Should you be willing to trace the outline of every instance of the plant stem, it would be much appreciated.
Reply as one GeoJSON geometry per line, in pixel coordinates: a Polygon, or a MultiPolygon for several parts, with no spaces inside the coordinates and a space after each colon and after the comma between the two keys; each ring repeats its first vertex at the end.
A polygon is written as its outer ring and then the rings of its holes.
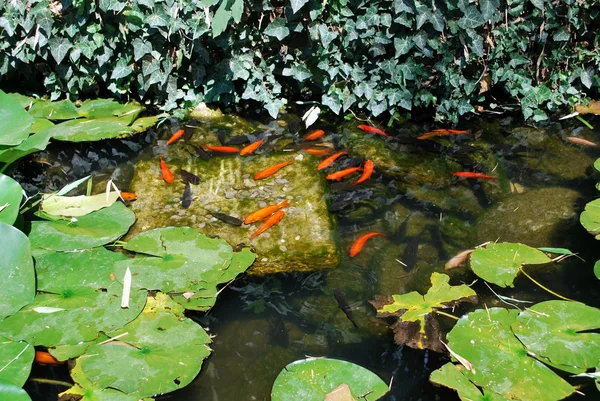
{"type": "Polygon", "coordinates": [[[593,130],[595,128],[592,125],[579,115],[577,115],[576,118],[577,119],[582,123],[588,128],[593,130]]]}
{"type": "Polygon", "coordinates": [[[29,381],[47,384],[57,385],[67,387],[69,388],[74,386],[72,385],[74,384],[63,381],[49,379],[41,378],[30,378],[29,381]]]}
{"type": "Polygon", "coordinates": [[[535,284],[544,290],[553,295],[561,299],[569,301],[575,301],[559,294],[542,285],[542,284],[538,282],[525,272],[521,266],[520,271],[535,284]]]}
{"type": "Polygon", "coordinates": [[[459,320],[459,318],[451,314],[438,310],[436,310],[435,313],[438,314],[452,318],[456,320],[459,320]]]}

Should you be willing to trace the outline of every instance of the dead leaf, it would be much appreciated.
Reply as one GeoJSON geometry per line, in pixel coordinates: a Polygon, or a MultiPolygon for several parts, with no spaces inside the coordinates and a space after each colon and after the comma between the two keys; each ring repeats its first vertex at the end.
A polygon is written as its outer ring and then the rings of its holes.
{"type": "Polygon", "coordinates": [[[327,394],[324,401],[356,401],[352,394],[348,385],[344,383],[342,383],[332,391],[327,394]]]}

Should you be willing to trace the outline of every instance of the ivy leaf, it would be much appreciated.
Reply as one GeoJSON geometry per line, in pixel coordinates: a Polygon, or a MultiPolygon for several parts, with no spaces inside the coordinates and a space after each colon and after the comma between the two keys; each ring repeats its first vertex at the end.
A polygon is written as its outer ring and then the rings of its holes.
{"type": "Polygon", "coordinates": [[[581,82],[586,88],[590,89],[593,83],[593,79],[594,71],[593,69],[589,69],[587,70],[582,70],[579,77],[581,81],[581,82]]]}
{"type": "Polygon", "coordinates": [[[111,75],[110,79],[119,79],[124,78],[128,76],[133,72],[134,68],[133,69],[133,64],[128,64],[126,60],[124,59],[120,59],[117,63],[117,64],[111,75]]]}
{"type": "Polygon", "coordinates": [[[169,26],[168,20],[165,15],[162,15],[158,13],[155,13],[146,18],[146,23],[152,28],[166,27],[169,26]]]}
{"type": "Polygon", "coordinates": [[[327,106],[338,116],[341,109],[341,103],[339,99],[337,97],[335,98],[326,94],[325,93],[322,97],[321,103],[325,106],[327,106]]]}
{"type": "Polygon", "coordinates": [[[403,55],[408,53],[413,46],[413,42],[407,38],[399,38],[395,37],[394,40],[395,54],[395,58],[398,58],[403,55]]]}
{"type": "Polygon", "coordinates": [[[150,42],[143,40],[139,38],[137,38],[132,42],[132,46],[134,51],[134,61],[138,61],[144,56],[149,53],[153,50],[152,45],[150,42]]]}
{"type": "Polygon", "coordinates": [[[300,10],[307,2],[308,4],[308,0],[290,0],[291,5],[292,7],[292,11],[294,14],[300,10]]]}
{"type": "Polygon", "coordinates": [[[326,24],[320,24],[318,30],[319,28],[319,37],[320,35],[322,45],[326,48],[335,38],[337,38],[338,34],[329,30],[326,24]]]}
{"type": "Polygon", "coordinates": [[[264,33],[266,35],[276,37],[280,41],[282,40],[290,34],[289,28],[286,25],[286,18],[276,18],[265,28],[264,33]]]}
{"type": "Polygon", "coordinates": [[[244,1],[242,0],[234,0],[234,2],[231,7],[231,10],[232,16],[235,22],[238,23],[241,21],[242,13],[243,15],[244,5],[244,1]]]}
{"type": "Polygon", "coordinates": [[[497,9],[500,7],[499,0],[480,0],[480,7],[481,13],[484,19],[486,20],[490,20],[494,14],[498,12],[497,9]]]}
{"type": "Polygon", "coordinates": [[[458,24],[463,28],[476,28],[484,24],[485,20],[483,16],[479,11],[476,6],[471,5],[464,10],[464,16],[459,20],[458,24]]]}
{"type": "Polygon", "coordinates": [[[537,8],[542,11],[545,9],[544,0],[530,0],[531,3],[537,8]]]}
{"type": "Polygon", "coordinates": [[[563,27],[559,27],[555,33],[554,32],[553,39],[555,41],[568,41],[570,37],[570,33],[567,29],[563,27]]]}
{"type": "Polygon", "coordinates": [[[57,36],[53,36],[52,38],[48,40],[48,45],[50,49],[50,52],[55,60],[57,64],[60,64],[67,54],[72,47],[72,45],[67,38],[57,36]]]}
{"type": "Polygon", "coordinates": [[[213,37],[217,37],[224,32],[231,17],[231,11],[227,9],[228,0],[223,0],[220,5],[215,14],[212,21],[212,33],[213,37]]]}
{"type": "Polygon", "coordinates": [[[394,10],[396,14],[400,14],[402,12],[406,12],[411,14],[415,13],[412,6],[411,5],[412,1],[404,0],[394,0],[393,4],[394,6],[394,10]]]}
{"type": "Polygon", "coordinates": [[[289,68],[285,68],[281,71],[283,76],[292,76],[296,81],[301,82],[309,78],[313,75],[307,67],[303,64],[297,64],[289,68]]]}
{"type": "Polygon", "coordinates": [[[119,13],[124,9],[127,4],[126,2],[122,2],[118,0],[100,0],[99,3],[99,7],[102,11],[106,12],[110,11],[114,11],[115,13],[119,13]]]}
{"type": "Polygon", "coordinates": [[[265,108],[269,113],[272,118],[277,118],[280,109],[287,103],[285,99],[272,99],[272,100],[268,102],[265,104],[265,108]]]}

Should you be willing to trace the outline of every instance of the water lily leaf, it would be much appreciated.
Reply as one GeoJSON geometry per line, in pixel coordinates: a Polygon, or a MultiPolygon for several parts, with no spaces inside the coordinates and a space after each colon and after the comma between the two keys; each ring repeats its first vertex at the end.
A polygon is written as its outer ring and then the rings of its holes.
{"type": "Polygon", "coordinates": [[[600,279],[600,260],[597,260],[594,266],[594,273],[597,278],[600,279]]]}
{"type": "Polygon", "coordinates": [[[110,206],[80,217],[73,221],[60,220],[54,221],[33,221],[29,237],[32,243],[32,247],[62,251],[69,251],[94,248],[112,242],[126,233],[135,220],[134,213],[119,201],[110,206]]]}
{"type": "Polygon", "coordinates": [[[515,334],[528,350],[534,353],[536,357],[544,362],[549,361],[554,366],[562,369],[566,368],[570,373],[583,373],[589,368],[596,367],[600,358],[600,334],[583,331],[597,330],[600,326],[600,309],[576,302],[555,300],[538,303],[520,313],[512,328],[515,334]]]}
{"type": "Polygon", "coordinates": [[[600,172],[600,158],[599,158],[595,160],[593,165],[594,169],[598,172],[600,172]]]}
{"type": "Polygon", "coordinates": [[[77,217],[86,215],[94,211],[110,206],[120,198],[118,192],[110,192],[107,197],[106,193],[89,196],[82,195],[80,196],[61,196],[53,194],[44,194],[42,198],[41,209],[45,213],[56,216],[77,217]]]}
{"type": "Polygon", "coordinates": [[[0,320],[5,317],[13,314],[33,300],[35,295],[35,275],[33,261],[31,254],[29,239],[20,231],[10,225],[0,222],[0,237],[2,240],[2,252],[0,252],[0,277],[2,277],[3,283],[2,297],[0,297],[0,320]]]}
{"type": "Polygon", "coordinates": [[[60,123],[39,132],[48,134],[54,139],[73,142],[96,141],[109,138],[113,138],[132,132],[128,126],[127,122],[115,117],[111,118],[95,119],[80,119],[72,120],[60,123]]]}
{"type": "Polygon", "coordinates": [[[32,153],[45,149],[48,144],[51,137],[50,132],[44,129],[30,136],[15,147],[0,150],[0,162],[4,163],[8,165],[21,158],[32,153]]]}
{"type": "Polygon", "coordinates": [[[128,118],[121,120],[129,126],[145,108],[140,103],[133,101],[126,104],[122,104],[112,99],[95,99],[84,101],[78,111],[79,115],[89,119],[100,119],[116,117],[126,117],[128,118]]]}
{"type": "Polygon", "coordinates": [[[130,126],[131,131],[137,133],[145,132],[150,128],[156,125],[159,119],[158,116],[147,116],[149,117],[144,117],[136,119],[130,126]]]}
{"type": "Polygon", "coordinates": [[[183,309],[164,294],[158,293],[156,298],[149,298],[147,306],[138,318],[117,331],[111,333],[112,337],[128,332],[118,340],[101,345],[92,345],[86,354],[78,359],[87,378],[98,388],[113,388],[138,397],[149,397],[155,394],[169,392],[185,386],[191,382],[199,372],[203,361],[211,352],[207,344],[211,341],[207,333],[198,325],[191,320],[182,316],[183,309]]]}
{"type": "Polygon", "coordinates": [[[474,273],[481,278],[502,287],[513,287],[513,282],[521,268],[522,265],[529,264],[544,264],[552,261],[541,251],[523,244],[515,243],[497,243],[490,244],[485,248],[476,249],[470,256],[470,265],[474,273]]]}
{"type": "Polygon", "coordinates": [[[227,269],[223,273],[219,278],[219,283],[225,283],[230,281],[236,278],[240,274],[244,272],[252,265],[256,258],[256,254],[252,252],[250,248],[244,248],[238,252],[233,253],[231,262],[227,269]]]}
{"type": "Polygon", "coordinates": [[[31,399],[27,393],[21,387],[9,382],[0,379],[0,398],[4,401],[31,401],[31,399]]]}
{"type": "Polygon", "coordinates": [[[563,248],[542,247],[538,248],[536,248],[544,252],[546,252],[561,255],[574,255],[574,253],[568,249],[564,248],[563,248]]]}
{"type": "Polygon", "coordinates": [[[67,120],[80,118],[77,108],[74,103],[67,99],[68,100],[57,101],[43,100],[39,100],[34,103],[29,110],[29,114],[36,118],[42,118],[52,120],[67,120]]]}
{"type": "Polygon", "coordinates": [[[594,235],[596,239],[600,239],[600,198],[586,204],[584,212],[581,213],[580,218],[580,222],[583,226],[590,234],[594,235]]]}
{"type": "Polygon", "coordinates": [[[457,354],[469,361],[472,365],[472,370],[463,369],[462,373],[472,382],[483,389],[485,393],[494,392],[510,399],[525,401],[552,401],[559,400],[574,392],[573,387],[539,361],[527,355],[524,345],[514,335],[511,329],[511,325],[518,315],[518,311],[500,308],[478,309],[462,317],[447,336],[448,340],[448,346],[457,354]]]}
{"type": "Polygon", "coordinates": [[[34,120],[14,98],[0,90],[0,145],[9,146],[18,145],[28,137],[30,132],[30,128],[34,120]]]}
{"type": "MultiPolygon", "coordinates": [[[[25,342],[13,342],[6,338],[0,336],[0,360],[3,366],[0,372],[0,381],[10,382],[20,387],[24,385],[30,373],[35,354],[35,348],[25,342]]],[[[0,395],[3,393],[0,390],[0,395]]],[[[6,398],[0,398],[3,400],[6,398]]]]}
{"type": "Polygon", "coordinates": [[[464,401],[509,401],[509,399],[493,392],[483,392],[460,372],[465,368],[460,365],[455,365],[451,363],[447,363],[440,368],[431,373],[430,380],[434,383],[448,387],[457,391],[460,398],[464,401]]]}
{"type": "Polygon", "coordinates": [[[44,118],[35,118],[30,130],[31,133],[36,133],[44,129],[51,127],[55,124],[49,120],[44,118]]]}
{"type": "Polygon", "coordinates": [[[348,385],[354,398],[369,401],[377,400],[387,393],[389,387],[379,377],[370,371],[356,364],[340,360],[325,358],[309,358],[290,363],[278,375],[273,385],[271,396],[272,401],[284,401],[297,399],[300,394],[303,401],[323,401],[327,395],[342,384],[348,385]]]}
{"type": "Polygon", "coordinates": [[[11,178],[3,174],[0,174],[0,222],[11,225],[15,222],[19,212],[20,205],[23,195],[23,191],[19,183],[11,178]]]}

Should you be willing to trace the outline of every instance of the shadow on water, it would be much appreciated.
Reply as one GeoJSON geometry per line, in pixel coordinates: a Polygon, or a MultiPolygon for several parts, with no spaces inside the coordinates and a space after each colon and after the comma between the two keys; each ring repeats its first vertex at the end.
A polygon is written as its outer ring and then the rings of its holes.
{"type": "MultiPolygon", "coordinates": [[[[441,157],[440,168],[434,164],[419,177],[407,178],[380,170],[366,186],[357,188],[344,184],[334,184],[328,210],[337,217],[340,242],[345,256],[337,269],[322,272],[279,274],[263,277],[242,276],[220,293],[217,304],[207,314],[187,313],[214,336],[211,356],[204,362],[201,374],[186,388],[157,398],[172,401],[268,400],[273,380],[288,363],[306,356],[324,356],[348,360],[370,369],[392,385],[384,400],[458,400],[454,391],[434,386],[428,380],[429,374],[449,360],[447,356],[395,345],[387,321],[375,317],[375,310],[367,301],[379,294],[387,295],[428,290],[431,272],[443,272],[445,262],[456,253],[487,241],[519,241],[532,246],[564,247],[578,253],[586,262],[574,257],[542,269],[526,268],[538,281],[564,295],[594,306],[600,306],[596,280],[591,267],[598,257],[597,242],[579,225],[578,216],[587,201],[596,197],[591,167],[599,152],[569,144],[563,138],[575,134],[594,140],[593,134],[576,126],[549,124],[542,129],[515,125],[510,119],[472,122],[477,138],[443,139],[425,144],[408,137],[386,146],[415,155],[426,161],[441,157]],[[488,172],[494,168],[502,178],[499,183],[449,178],[444,181],[430,179],[445,168],[488,172]],[[350,258],[346,253],[353,241],[368,230],[387,233],[387,238],[373,238],[357,258],[350,258]],[[338,289],[348,306],[357,328],[341,308],[333,289],[338,289]]],[[[109,175],[125,190],[132,175],[134,157],[141,152],[144,159],[153,154],[152,144],[167,133],[151,133],[133,139],[71,146],[67,150],[53,144],[48,150],[21,162],[14,175],[30,195],[41,190],[47,192],[92,172],[109,175]]],[[[509,297],[537,302],[551,298],[548,294],[520,276],[514,289],[489,288],[479,281],[473,285],[481,300],[476,307],[507,306],[494,296],[492,290],[509,297]]],[[[27,388],[34,400],[55,399],[58,389],[31,382],[27,388]],[[50,392],[54,398],[43,398],[50,392]]],[[[476,277],[465,268],[449,271],[453,283],[473,283],[476,277]]],[[[37,369],[31,377],[59,377],[65,381],[65,373],[37,369]]],[[[423,133],[422,127],[411,127],[401,133],[423,133]]],[[[453,322],[440,322],[447,332],[453,322]]]]}

